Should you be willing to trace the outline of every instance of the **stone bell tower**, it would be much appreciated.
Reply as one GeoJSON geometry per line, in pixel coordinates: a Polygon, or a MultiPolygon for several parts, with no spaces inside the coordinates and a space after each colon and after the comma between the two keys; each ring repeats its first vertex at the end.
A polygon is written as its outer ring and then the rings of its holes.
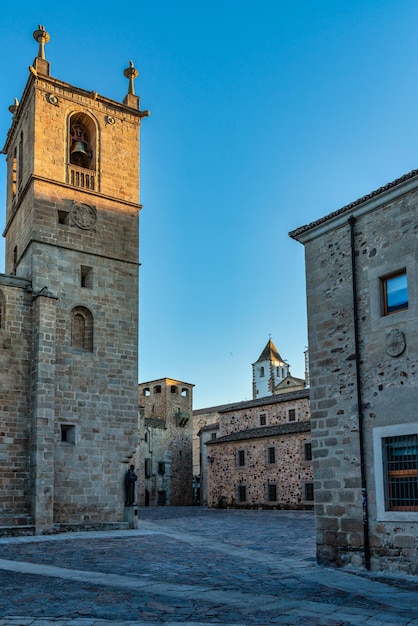
{"type": "Polygon", "coordinates": [[[15,346],[7,372],[0,369],[0,413],[8,405],[10,455],[5,464],[0,463],[0,487],[16,495],[0,511],[0,517],[25,515],[40,533],[57,524],[81,524],[123,521],[124,505],[123,478],[128,465],[135,460],[138,441],[138,310],[139,166],[139,135],[141,120],[149,111],[141,112],[133,81],[139,73],[131,63],[124,73],[128,80],[128,93],[121,103],[53,78],[43,49],[50,37],[41,25],[33,36],[40,46],[21,99],[9,108],[14,117],[3,149],[8,165],[6,228],[6,274],[0,277],[0,330],[15,346]],[[8,374],[13,369],[20,372],[19,404],[6,402],[10,386],[8,374]],[[4,469],[6,464],[20,480],[11,487],[4,469]]]}

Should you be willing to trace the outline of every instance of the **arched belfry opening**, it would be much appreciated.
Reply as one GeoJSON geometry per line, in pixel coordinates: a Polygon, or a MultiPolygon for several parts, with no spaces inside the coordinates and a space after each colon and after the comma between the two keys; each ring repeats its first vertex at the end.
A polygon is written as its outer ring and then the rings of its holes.
{"type": "Polygon", "coordinates": [[[77,112],[70,115],[68,122],[68,151],[69,181],[71,185],[93,190],[97,189],[96,173],[97,171],[97,151],[96,147],[97,139],[96,125],[92,118],[86,114],[81,112],[77,112]]]}

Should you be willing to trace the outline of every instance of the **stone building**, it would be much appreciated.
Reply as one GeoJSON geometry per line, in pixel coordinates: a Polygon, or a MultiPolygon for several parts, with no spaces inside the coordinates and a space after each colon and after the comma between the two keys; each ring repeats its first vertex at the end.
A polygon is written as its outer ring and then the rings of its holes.
{"type": "Polygon", "coordinates": [[[129,463],[134,462],[138,444],[138,273],[139,193],[139,132],[141,120],[149,112],[141,112],[133,81],[138,72],[132,65],[124,72],[129,81],[127,97],[120,103],[52,77],[44,49],[50,35],[41,26],[33,35],[40,46],[21,98],[10,107],[13,118],[2,153],[7,156],[6,245],[6,273],[0,276],[0,340],[2,348],[0,371],[0,525],[29,525],[37,534],[70,524],[115,523],[124,519],[124,476],[129,463]]]}
{"type": "Polygon", "coordinates": [[[305,389],[225,406],[219,410],[219,427],[217,431],[212,424],[201,430],[202,442],[202,475],[203,495],[209,507],[276,508],[294,509],[311,508],[313,504],[313,493],[310,428],[309,390],[305,389]]]}
{"type": "Polygon", "coordinates": [[[305,246],[311,396],[311,412],[318,560],[323,563],[416,573],[418,569],[418,421],[417,417],[418,365],[418,289],[417,270],[418,248],[418,169],[325,217],[291,232],[290,236],[305,246]]]}
{"type": "Polygon", "coordinates": [[[164,505],[183,506],[193,505],[192,433],[193,429],[192,409],[194,385],[169,378],[163,378],[143,383],[138,386],[138,395],[140,411],[140,460],[138,476],[138,504],[145,506],[164,505]]]}

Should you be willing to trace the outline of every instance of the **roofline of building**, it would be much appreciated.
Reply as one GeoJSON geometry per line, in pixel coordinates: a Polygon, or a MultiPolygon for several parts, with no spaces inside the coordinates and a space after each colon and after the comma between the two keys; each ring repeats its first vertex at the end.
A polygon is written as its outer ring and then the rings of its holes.
{"type": "Polygon", "coordinates": [[[138,383],[138,386],[145,386],[160,383],[164,381],[170,381],[170,382],[179,384],[188,385],[189,387],[193,387],[196,385],[182,381],[181,381],[177,379],[173,379],[169,377],[164,377],[162,378],[161,378],[149,381],[141,382],[138,383]]]}
{"type": "Polygon", "coordinates": [[[313,222],[307,224],[289,232],[289,236],[303,244],[317,237],[330,230],[345,224],[350,216],[358,217],[364,214],[374,210],[418,188],[418,169],[416,169],[387,184],[349,204],[313,222]]]}
{"type": "Polygon", "coordinates": [[[276,404],[304,398],[309,398],[310,392],[309,387],[301,390],[285,392],[280,394],[268,396],[251,400],[228,405],[218,412],[222,413],[239,410],[245,408],[255,408],[259,406],[265,406],[271,404],[276,404]]]}
{"type": "Polygon", "coordinates": [[[279,424],[274,424],[270,426],[266,426],[240,431],[235,432],[206,442],[206,445],[214,445],[231,442],[263,438],[271,438],[272,436],[296,434],[306,432],[310,432],[311,428],[310,420],[304,420],[279,424]]]}

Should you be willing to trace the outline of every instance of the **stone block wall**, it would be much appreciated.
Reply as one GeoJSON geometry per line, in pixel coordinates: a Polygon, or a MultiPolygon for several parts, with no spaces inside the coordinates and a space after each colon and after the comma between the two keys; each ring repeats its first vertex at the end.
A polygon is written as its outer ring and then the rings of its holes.
{"type": "Polygon", "coordinates": [[[417,233],[418,183],[411,174],[329,217],[329,224],[323,219],[319,227],[299,236],[305,245],[308,313],[312,435],[318,558],[320,562],[361,567],[365,566],[365,535],[369,539],[371,568],[412,573],[417,572],[418,524],[416,511],[388,510],[382,473],[382,448],[384,437],[417,433],[416,400],[418,377],[418,288],[416,262],[418,256],[417,233]],[[405,269],[408,280],[408,309],[384,315],[382,284],[384,277],[405,269]],[[354,306],[351,261],[352,251],[348,218],[353,215],[355,220],[353,225],[359,331],[357,353],[354,332],[354,306]],[[363,496],[361,480],[360,428],[363,421],[364,473],[367,491],[368,529],[363,524],[363,496]],[[406,343],[394,354],[391,347],[392,332],[406,343]],[[359,367],[361,407],[357,403],[356,355],[359,367]]]}
{"type": "Polygon", "coordinates": [[[151,505],[164,504],[175,506],[190,506],[193,502],[193,481],[192,448],[193,425],[192,396],[193,385],[172,379],[165,378],[149,382],[141,383],[138,387],[139,404],[141,408],[141,465],[139,488],[140,504],[147,502],[151,505]],[[145,475],[145,459],[148,459],[149,475],[145,475]],[[159,465],[162,461],[164,465],[164,474],[159,473],[159,465]]]}
{"type": "Polygon", "coordinates": [[[0,525],[17,525],[31,523],[32,521],[29,499],[30,483],[30,458],[29,453],[30,421],[31,335],[31,295],[28,281],[0,274],[0,307],[1,311],[0,330],[0,343],[2,356],[0,362],[0,525]]]}

